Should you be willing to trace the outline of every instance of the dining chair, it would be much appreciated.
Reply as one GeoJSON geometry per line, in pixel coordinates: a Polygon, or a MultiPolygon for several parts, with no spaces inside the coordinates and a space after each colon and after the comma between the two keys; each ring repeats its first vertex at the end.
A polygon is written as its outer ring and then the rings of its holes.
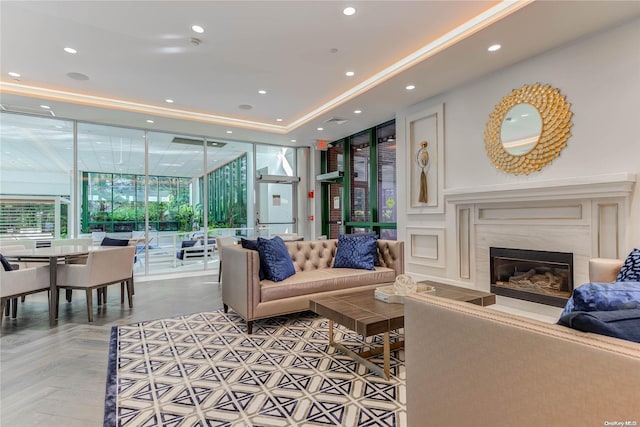
{"type": "Polygon", "coordinates": [[[222,271],[222,251],[224,246],[233,245],[237,241],[233,237],[229,236],[217,236],[215,239],[216,243],[216,247],[218,251],[219,265],[219,269],[218,282],[220,283],[222,271]]]}
{"type": "Polygon", "coordinates": [[[92,238],[79,238],[75,239],[56,239],[51,241],[51,247],[64,246],[74,245],[85,246],[90,246],[94,243],[92,238]]]}
{"type": "MultiPolygon", "coordinates": [[[[7,271],[0,269],[0,293],[1,313],[4,313],[8,301],[15,300],[19,297],[38,292],[47,291],[50,289],[49,265],[39,267],[22,269],[7,271]]],[[[1,326],[3,316],[0,314],[0,324],[1,326]]],[[[14,318],[16,311],[14,307],[13,316],[14,318]]]]}
{"type": "Polygon", "coordinates": [[[66,264],[58,266],[57,287],[64,289],[78,289],[85,290],[89,323],[93,321],[93,302],[92,293],[93,289],[97,289],[100,296],[100,291],[110,285],[120,283],[121,287],[121,304],[124,304],[125,284],[130,309],[133,305],[132,295],[133,285],[133,268],[135,252],[135,246],[123,246],[121,247],[105,247],[89,252],[86,264],[66,264]]]}

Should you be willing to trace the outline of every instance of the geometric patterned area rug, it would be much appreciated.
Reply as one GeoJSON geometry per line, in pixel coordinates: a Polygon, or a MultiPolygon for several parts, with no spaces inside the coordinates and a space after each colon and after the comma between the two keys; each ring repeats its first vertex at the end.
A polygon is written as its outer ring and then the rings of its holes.
{"type": "MultiPolygon", "coordinates": [[[[394,350],[391,355],[391,378],[387,381],[328,345],[328,320],[310,312],[255,321],[252,335],[246,334],[246,324],[237,314],[215,311],[114,327],[111,335],[104,426],[398,426],[406,426],[406,408],[404,350],[394,350]]],[[[363,337],[336,324],[334,330],[337,340],[356,353],[382,344],[382,337],[363,337]]],[[[369,359],[382,365],[382,359],[377,356],[369,359]]],[[[392,342],[402,338],[393,334],[392,342]]]]}

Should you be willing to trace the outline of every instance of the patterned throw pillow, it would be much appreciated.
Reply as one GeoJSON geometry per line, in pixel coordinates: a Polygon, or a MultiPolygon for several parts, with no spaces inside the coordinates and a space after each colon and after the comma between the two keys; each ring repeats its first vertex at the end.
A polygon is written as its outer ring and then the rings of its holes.
{"type": "Polygon", "coordinates": [[[258,236],[257,243],[257,248],[260,256],[261,262],[264,266],[266,278],[275,282],[281,281],[295,274],[295,268],[287,248],[284,242],[280,237],[277,236],[272,239],[265,239],[258,236]]]}
{"type": "Polygon", "coordinates": [[[616,279],[617,282],[624,282],[635,281],[640,282],[640,249],[636,248],[631,251],[631,252],[626,259],[616,279]]]}
{"type": "MultiPolygon", "coordinates": [[[[0,255],[0,262],[5,271],[12,271],[13,269],[11,265],[5,257],[1,254],[0,255]]],[[[1,316],[1,312],[0,314],[1,316]]]]}
{"type": "Polygon", "coordinates": [[[333,266],[335,268],[351,268],[371,270],[375,270],[374,262],[374,258],[377,254],[377,236],[369,234],[353,234],[349,235],[341,234],[338,238],[337,248],[333,266]]]}
{"type": "Polygon", "coordinates": [[[640,282],[616,282],[612,283],[588,283],[575,288],[562,313],[561,316],[577,311],[591,312],[592,311],[608,311],[628,309],[640,308],[640,282]]]}

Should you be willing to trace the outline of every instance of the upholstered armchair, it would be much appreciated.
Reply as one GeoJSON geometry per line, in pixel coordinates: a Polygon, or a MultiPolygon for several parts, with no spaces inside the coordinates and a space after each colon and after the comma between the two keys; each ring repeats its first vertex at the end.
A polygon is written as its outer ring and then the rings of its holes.
{"type": "MultiPolygon", "coordinates": [[[[45,266],[7,271],[0,268],[0,295],[1,309],[0,314],[4,314],[5,309],[7,302],[13,299],[15,304],[17,297],[19,297],[38,292],[46,291],[50,289],[50,280],[49,265],[45,266]]],[[[0,325],[2,322],[2,315],[0,315],[0,325]]]]}
{"type": "Polygon", "coordinates": [[[121,283],[121,304],[124,304],[125,285],[130,309],[133,305],[132,297],[133,285],[133,268],[136,246],[122,246],[120,247],[104,247],[89,253],[86,264],[67,264],[58,266],[58,273],[57,282],[58,288],[69,289],[80,289],[85,290],[87,303],[88,321],[93,322],[93,309],[92,290],[105,288],[109,285],[121,283]]]}

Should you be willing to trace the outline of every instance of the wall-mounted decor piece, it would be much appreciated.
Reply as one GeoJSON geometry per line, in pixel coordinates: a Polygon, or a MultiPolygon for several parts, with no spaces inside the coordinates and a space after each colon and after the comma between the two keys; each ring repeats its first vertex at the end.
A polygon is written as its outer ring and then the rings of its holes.
{"type": "Polygon", "coordinates": [[[444,213],[443,187],[444,183],[444,149],[443,145],[444,125],[443,115],[444,103],[409,115],[405,118],[405,133],[407,141],[407,186],[408,190],[407,199],[407,213],[412,214],[444,213]]]}
{"type": "Polygon", "coordinates": [[[518,175],[539,171],[554,160],[566,145],[568,139],[571,135],[570,129],[572,125],[570,106],[558,89],[537,83],[533,85],[525,85],[519,89],[515,89],[496,105],[487,122],[485,134],[485,146],[488,155],[496,167],[508,173],[518,175]]]}

